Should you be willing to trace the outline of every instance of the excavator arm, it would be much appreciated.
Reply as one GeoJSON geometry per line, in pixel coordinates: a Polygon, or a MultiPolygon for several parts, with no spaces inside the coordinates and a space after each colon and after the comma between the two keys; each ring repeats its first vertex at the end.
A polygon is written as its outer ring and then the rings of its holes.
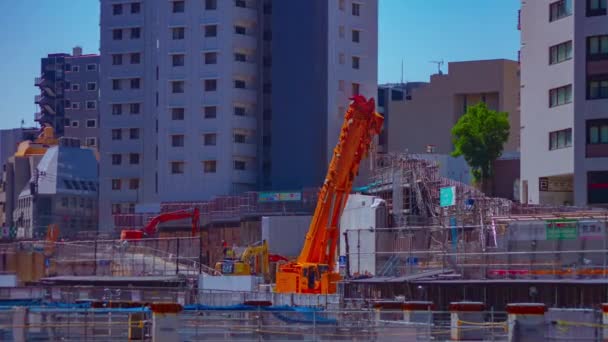
{"type": "Polygon", "coordinates": [[[200,213],[199,209],[196,207],[191,210],[183,210],[161,214],[155,217],[151,220],[142,228],[138,230],[123,230],[121,233],[121,240],[130,239],[138,239],[143,237],[144,235],[149,237],[154,236],[157,232],[159,224],[170,221],[183,220],[181,219],[191,218],[192,222],[192,236],[194,236],[199,229],[200,213]]]}
{"type": "Polygon", "coordinates": [[[380,133],[384,117],[375,112],[375,103],[373,99],[367,100],[361,96],[355,96],[346,113],[339,139],[333,155],[325,181],[319,193],[317,204],[302,250],[296,262],[288,263],[280,266],[277,275],[276,291],[281,292],[312,293],[328,293],[335,292],[335,280],[340,277],[335,271],[336,251],[338,236],[338,223],[352,187],[353,182],[358,172],[361,161],[365,157],[372,142],[374,136],[380,133]]]}

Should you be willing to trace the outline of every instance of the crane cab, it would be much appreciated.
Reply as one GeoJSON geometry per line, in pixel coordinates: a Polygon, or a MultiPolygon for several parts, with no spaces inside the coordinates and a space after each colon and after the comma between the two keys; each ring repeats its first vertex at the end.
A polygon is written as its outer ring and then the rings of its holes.
{"type": "Polygon", "coordinates": [[[339,274],[330,271],[329,265],[325,264],[305,263],[293,263],[280,266],[280,271],[276,274],[276,291],[283,293],[297,293],[320,294],[328,294],[335,293],[337,288],[337,283],[341,278],[339,274]]]}

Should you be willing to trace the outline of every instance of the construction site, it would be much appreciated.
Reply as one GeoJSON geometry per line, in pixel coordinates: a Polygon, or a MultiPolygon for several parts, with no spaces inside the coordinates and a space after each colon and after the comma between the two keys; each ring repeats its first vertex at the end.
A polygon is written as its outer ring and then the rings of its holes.
{"type": "Polygon", "coordinates": [[[357,340],[396,341],[433,340],[490,340],[494,341],[585,340],[601,341],[607,335],[608,313],[606,286],[608,281],[607,210],[533,206],[487,196],[475,187],[441,176],[440,163],[410,154],[381,154],[369,149],[384,120],[374,109],[374,102],[356,96],[349,109],[324,184],[319,188],[289,193],[250,192],[239,196],[218,197],[206,202],[162,203],[159,212],[116,214],[114,234],[60,238],[59,228],[49,224],[46,239],[22,239],[2,244],[0,255],[0,339],[17,341],[52,340],[84,341],[117,339],[165,341],[234,340],[357,340]],[[374,168],[366,186],[353,187],[360,164],[367,156],[374,168]]]}

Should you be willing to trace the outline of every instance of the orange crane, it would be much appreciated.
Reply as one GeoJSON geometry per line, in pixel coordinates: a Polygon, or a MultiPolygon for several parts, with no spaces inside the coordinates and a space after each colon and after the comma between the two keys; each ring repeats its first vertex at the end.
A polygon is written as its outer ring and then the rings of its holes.
{"type": "Polygon", "coordinates": [[[142,228],[135,230],[122,230],[121,235],[121,240],[135,240],[144,238],[145,236],[150,237],[156,234],[158,226],[160,223],[188,218],[192,218],[192,236],[194,236],[199,229],[200,213],[199,209],[196,207],[191,210],[182,210],[171,212],[161,214],[155,217],[142,228]]]}
{"type": "Polygon", "coordinates": [[[335,271],[336,251],[338,236],[338,225],[341,214],[346,203],[361,161],[366,155],[374,136],[380,133],[384,118],[375,111],[375,103],[373,99],[366,100],[363,96],[354,96],[346,113],[340,136],[323,185],[319,193],[317,204],[306,238],[303,248],[297,260],[279,266],[276,277],[276,292],[285,293],[316,293],[324,294],[336,292],[336,284],[340,279],[340,275],[335,271]]]}

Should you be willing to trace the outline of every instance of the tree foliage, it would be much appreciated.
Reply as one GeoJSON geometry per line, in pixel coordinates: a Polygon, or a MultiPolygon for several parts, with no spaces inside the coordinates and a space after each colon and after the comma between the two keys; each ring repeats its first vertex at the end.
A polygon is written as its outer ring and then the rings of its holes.
{"type": "Polygon", "coordinates": [[[475,180],[483,182],[491,176],[492,168],[492,164],[502,153],[504,144],[507,140],[509,136],[510,125],[508,119],[508,113],[504,112],[499,112],[488,109],[484,102],[481,102],[476,105],[468,108],[466,113],[461,117],[452,129],[452,137],[454,146],[454,150],[452,156],[456,157],[462,155],[472,169],[475,180]]]}

